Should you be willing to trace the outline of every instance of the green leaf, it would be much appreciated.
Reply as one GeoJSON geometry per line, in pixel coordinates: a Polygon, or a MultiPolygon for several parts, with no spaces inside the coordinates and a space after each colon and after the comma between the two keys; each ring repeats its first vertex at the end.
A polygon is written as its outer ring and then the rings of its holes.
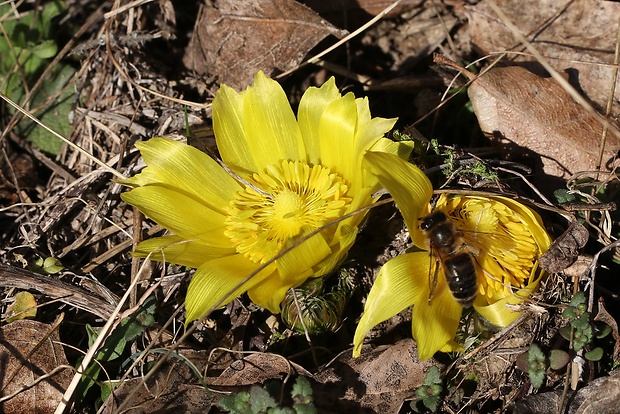
{"type": "Polygon", "coordinates": [[[47,40],[36,45],[30,49],[30,53],[31,53],[38,58],[42,60],[45,59],[50,58],[55,56],[57,52],[57,46],[54,40],[47,40]]]}
{"type": "Polygon", "coordinates": [[[430,411],[435,412],[437,411],[439,405],[440,399],[438,396],[432,396],[425,398],[422,400],[425,407],[427,407],[430,411]]]}
{"type": "Polygon", "coordinates": [[[528,372],[528,375],[530,379],[532,386],[537,389],[541,387],[545,378],[545,372],[543,371],[537,371],[533,370],[528,372]]]}
{"type": "Polygon", "coordinates": [[[570,357],[568,353],[562,350],[556,349],[552,349],[549,355],[549,364],[550,368],[554,370],[558,370],[566,366],[570,361],[570,357]]]}
{"type": "Polygon", "coordinates": [[[50,2],[46,3],[40,15],[40,19],[39,19],[42,36],[44,36],[47,38],[51,36],[52,29],[51,20],[66,10],[66,5],[64,1],[55,0],[50,2]]]}
{"type": "Polygon", "coordinates": [[[427,373],[424,382],[425,385],[429,385],[440,384],[442,383],[441,375],[439,370],[436,366],[432,366],[427,373]]]}
{"type": "Polygon", "coordinates": [[[250,397],[251,413],[257,414],[267,412],[268,409],[277,407],[277,403],[273,398],[264,388],[257,386],[253,386],[250,391],[250,397]]]}
{"type": "Polygon", "coordinates": [[[559,329],[559,332],[564,339],[569,340],[571,339],[571,327],[569,326],[564,326],[559,329]]]}
{"type": "Polygon", "coordinates": [[[596,326],[597,327],[596,338],[600,339],[605,337],[609,335],[610,334],[612,330],[610,326],[606,324],[602,323],[597,323],[596,326]]]}
{"type": "Polygon", "coordinates": [[[544,362],[545,360],[545,355],[537,344],[532,344],[528,352],[528,362],[529,362],[531,366],[537,363],[544,362]]]}
{"type": "Polygon", "coordinates": [[[62,264],[59,259],[53,257],[49,257],[44,260],[43,259],[42,269],[46,274],[50,275],[55,274],[63,270],[65,268],[62,264]]]}
{"type": "MultiPolygon", "coordinates": [[[[35,116],[44,124],[61,135],[66,137],[70,134],[72,127],[69,123],[68,115],[72,108],[74,92],[69,88],[59,96],[50,104],[39,111],[35,112],[35,116]]],[[[63,142],[48,131],[37,125],[28,119],[23,119],[17,126],[15,130],[20,135],[26,138],[36,147],[45,152],[55,155],[62,149],[63,142]]],[[[44,82],[42,87],[33,97],[31,106],[36,107],[44,103],[48,97],[65,87],[65,86],[76,71],[70,66],[57,66],[52,72],[49,78],[44,82]]]]}
{"type": "Polygon", "coordinates": [[[293,407],[294,409],[296,414],[317,414],[317,409],[312,405],[301,404],[301,405],[297,404],[293,407]]]}
{"type": "Polygon", "coordinates": [[[241,391],[241,392],[220,398],[218,401],[218,405],[223,409],[228,412],[232,414],[246,414],[250,413],[250,393],[246,391],[241,391]]]}
{"type": "Polygon", "coordinates": [[[11,323],[17,320],[28,319],[32,319],[36,316],[37,312],[37,305],[36,301],[34,297],[30,292],[24,291],[19,291],[15,296],[13,303],[7,307],[7,314],[14,315],[7,318],[7,322],[11,323]]]}
{"type": "Polygon", "coordinates": [[[568,190],[564,189],[559,189],[554,191],[554,196],[559,204],[563,204],[571,202],[575,202],[576,198],[574,194],[568,192],[568,190]]]}
{"type": "Polygon", "coordinates": [[[596,347],[584,355],[587,360],[592,361],[600,361],[602,358],[604,354],[604,350],[600,347],[596,347]]]}
{"type": "Polygon", "coordinates": [[[576,309],[572,307],[566,307],[562,313],[562,317],[563,317],[566,319],[573,319],[577,317],[576,309]]]}
{"type": "MultiPolygon", "coordinates": [[[[96,380],[99,375],[101,371],[101,365],[94,361],[85,369],[83,374],[74,393],[74,397],[79,401],[85,397],[89,389],[95,384],[96,380]]],[[[76,368],[79,368],[83,358],[79,358],[76,364],[76,368]]]]}
{"type": "Polygon", "coordinates": [[[294,401],[299,404],[311,404],[313,401],[313,392],[312,387],[309,381],[306,377],[299,376],[296,381],[292,388],[291,395],[294,401]]]}
{"type": "Polygon", "coordinates": [[[579,305],[585,304],[586,300],[585,295],[582,291],[578,291],[571,299],[570,304],[570,306],[575,307],[579,305]]]}
{"type": "Polygon", "coordinates": [[[100,386],[101,388],[101,400],[105,402],[108,397],[109,397],[120,382],[121,381],[103,381],[100,386]]]}
{"type": "Polygon", "coordinates": [[[286,407],[272,407],[274,408],[270,408],[267,410],[267,414],[295,414],[295,412],[292,408],[286,407]]]}

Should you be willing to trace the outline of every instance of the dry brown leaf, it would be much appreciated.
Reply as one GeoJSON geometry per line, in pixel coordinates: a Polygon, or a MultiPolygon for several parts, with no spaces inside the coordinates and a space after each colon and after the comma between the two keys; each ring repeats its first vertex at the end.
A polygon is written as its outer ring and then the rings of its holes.
{"type": "Polygon", "coordinates": [[[408,338],[400,341],[393,345],[379,347],[373,350],[365,349],[360,358],[352,358],[350,353],[343,354],[326,369],[316,374],[314,378],[319,384],[314,391],[315,402],[320,412],[324,409],[334,412],[364,412],[393,413],[398,412],[405,399],[413,396],[415,390],[421,386],[430,367],[437,364],[431,360],[421,362],[417,356],[417,348],[414,339],[408,338]]]}
{"type": "MultiPolygon", "coordinates": [[[[173,354],[147,382],[145,386],[141,384],[143,378],[135,378],[124,381],[122,386],[116,388],[112,394],[106,401],[102,413],[106,414],[117,413],[119,405],[124,402],[127,398],[131,398],[128,410],[123,412],[146,414],[151,413],[164,413],[202,414],[210,412],[211,408],[216,405],[219,396],[207,391],[200,384],[197,374],[191,370],[186,362],[173,354]],[[134,395],[129,395],[135,391],[134,395]]],[[[204,351],[197,351],[189,349],[177,349],[176,353],[196,366],[198,370],[202,371],[208,354],[204,351]]]]}
{"type": "Polygon", "coordinates": [[[216,378],[207,378],[206,381],[209,386],[214,387],[243,387],[257,384],[261,384],[269,380],[282,380],[288,375],[296,374],[310,377],[313,375],[302,367],[287,360],[284,357],[273,354],[265,353],[254,353],[234,362],[216,378]]]}
{"type": "MultiPolygon", "coordinates": [[[[614,53],[620,13],[620,2],[589,0],[562,1],[548,0],[492,0],[507,17],[550,62],[559,72],[571,68],[577,71],[578,83],[585,93],[600,109],[605,108],[609,95],[613,71],[614,53]],[[566,10],[562,9],[568,4],[566,10]]],[[[472,43],[484,54],[508,50],[523,51],[513,34],[491,9],[489,0],[484,0],[468,10],[472,43]]],[[[615,104],[611,116],[620,114],[620,80],[615,90],[615,104]]],[[[534,61],[531,56],[509,54],[506,58],[515,62],[534,61]]]]}
{"type": "MultiPolygon", "coordinates": [[[[27,385],[33,384],[36,380],[62,365],[68,365],[59,337],[57,330],[50,325],[30,320],[19,320],[4,326],[0,330],[0,397],[6,397],[27,385]]],[[[29,389],[0,404],[0,409],[4,414],[39,413],[53,413],[61,398],[73,375],[69,368],[61,369],[52,376],[38,383],[29,389]]]]}
{"type": "MultiPolygon", "coordinates": [[[[520,155],[524,148],[534,152],[541,157],[545,174],[565,178],[576,172],[594,169],[597,164],[603,127],[599,121],[574,101],[566,91],[552,78],[542,78],[521,67],[514,66],[493,68],[477,78],[469,87],[468,92],[482,131],[500,138],[502,144],[506,145],[508,152],[520,155]]],[[[620,139],[611,132],[607,137],[603,160],[603,166],[620,149],[620,139]]]]}
{"type": "Polygon", "coordinates": [[[239,90],[250,84],[257,71],[262,70],[268,76],[294,68],[305,58],[308,51],[329,34],[341,36],[341,32],[308,8],[292,0],[253,0],[240,2],[233,0],[222,0],[217,2],[217,8],[210,1],[201,8],[193,34],[183,60],[185,66],[201,75],[211,75],[218,81],[239,90]]]}

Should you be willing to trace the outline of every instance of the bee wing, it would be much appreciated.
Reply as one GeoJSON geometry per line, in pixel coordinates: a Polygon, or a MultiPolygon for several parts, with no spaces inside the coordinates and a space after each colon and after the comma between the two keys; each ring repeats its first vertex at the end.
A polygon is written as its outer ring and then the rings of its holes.
{"type": "Polygon", "coordinates": [[[493,246],[498,249],[508,251],[515,249],[517,247],[517,243],[513,238],[506,234],[481,232],[477,231],[460,231],[465,242],[469,247],[473,254],[475,254],[481,250],[483,246],[493,246]]]}

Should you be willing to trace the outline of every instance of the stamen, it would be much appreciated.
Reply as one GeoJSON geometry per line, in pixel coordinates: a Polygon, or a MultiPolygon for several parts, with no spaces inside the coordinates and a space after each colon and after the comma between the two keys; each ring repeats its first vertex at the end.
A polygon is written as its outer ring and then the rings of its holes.
{"type": "Polygon", "coordinates": [[[539,254],[538,247],[527,224],[522,221],[516,212],[499,203],[484,202],[480,200],[457,197],[453,197],[446,206],[457,227],[463,231],[466,242],[477,255],[477,261],[482,268],[484,277],[479,277],[478,292],[490,298],[499,297],[511,294],[514,290],[522,288],[527,284],[533,271],[536,259],[539,254]]]}
{"type": "Polygon", "coordinates": [[[250,181],[251,185],[238,192],[228,208],[229,214],[226,223],[225,235],[231,239],[239,253],[246,255],[252,261],[263,263],[276,255],[287,241],[301,234],[303,230],[314,231],[329,221],[343,215],[351,199],[346,195],[348,187],[342,178],[328,169],[319,165],[311,166],[304,162],[283,161],[279,166],[274,165],[268,166],[263,173],[255,173],[250,181]]]}

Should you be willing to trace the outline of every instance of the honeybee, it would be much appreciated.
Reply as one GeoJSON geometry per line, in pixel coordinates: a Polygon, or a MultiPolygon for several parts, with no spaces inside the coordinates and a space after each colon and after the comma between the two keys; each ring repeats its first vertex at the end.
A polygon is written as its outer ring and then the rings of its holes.
{"type": "MultiPolygon", "coordinates": [[[[421,219],[419,228],[423,231],[429,242],[431,255],[437,257],[442,266],[449,288],[455,300],[465,308],[472,307],[477,291],[477,271],[472,254],[454,225],[443,212],[437,211],[421,219]]],[[[438,267],[436,267],[434,277],[431,283],[431,296],[436,282],[438,267]]],[[[431,298],[429,295],[429,303],[431,298]]]]}

